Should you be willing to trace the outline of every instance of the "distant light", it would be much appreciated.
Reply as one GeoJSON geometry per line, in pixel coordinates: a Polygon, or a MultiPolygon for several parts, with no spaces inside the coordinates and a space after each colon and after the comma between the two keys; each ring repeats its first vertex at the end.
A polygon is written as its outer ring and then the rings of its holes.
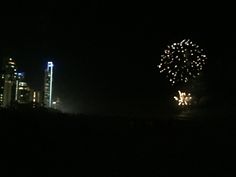
{"type": "Polygon", "coordinates": [[[48,62],[48,67],[53,67],[53,62],[48,62]]]}

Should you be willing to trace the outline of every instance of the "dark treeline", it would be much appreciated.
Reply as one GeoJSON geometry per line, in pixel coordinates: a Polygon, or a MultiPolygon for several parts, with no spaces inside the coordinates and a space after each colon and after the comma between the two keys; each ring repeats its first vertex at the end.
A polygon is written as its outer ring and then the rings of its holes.
{"type": "Polygon", "coordinates": [[[207,118],[178,120],[173,116],[163,119],[152,117],[134,118],[136,117],[110,117],[77,115],[73,115],[41,109],[34,110],[0,110],[0,126],[2,154],[1,159],[3,162],[3,169],[0,176],[32,176],[36,177],[47,176],[64,176],[68,177],[77,176],[110,176],[114,177],[147,176],[212,176],[233,176],[236,151],[235,143],[236,135],[235,122],[234,117],[212,116],[207,118]]]}

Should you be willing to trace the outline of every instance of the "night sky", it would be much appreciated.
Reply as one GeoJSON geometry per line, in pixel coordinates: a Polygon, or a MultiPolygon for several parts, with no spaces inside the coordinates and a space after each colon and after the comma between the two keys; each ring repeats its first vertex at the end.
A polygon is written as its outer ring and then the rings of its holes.
{"type": "Polygon", "coordinates": [[[189,38],[198,43],[206,52],[209,60],[204,70],[205,81],[213,98],[222,93],[233,102],[234,95],[235,67],[235,47],[236,37],[233,25],[233,14],[216,15],[219,11],[212,12],[207,9],[201,9],[201,15],[196,15],[195,11],[178,9],[161,12],[162,6],[154,6],[154,4],[121,4],[90,1],[86,4],[81,3],[68,5],[60,4],[56,1],[43,4],[30,4],[36,8],[29,8],[23,4],[19,3],[14,6],[17,13],[8,13],[1,15],[0,44],[0,54],[1,60],[5,57],[11,56],[15,58],[20,71],[25,71],[27,80],[32,88],[42,89],[44,68],[47,61],[52,60],[55,64],[55,79],[54,84],[55,94],[62,99],[64,111],[93,114],[112,115],[144,115],[155,114],[166,102],[174,90],[155,66],[160,63],[160,56],[167,45],[185,38],[189,38]]]}

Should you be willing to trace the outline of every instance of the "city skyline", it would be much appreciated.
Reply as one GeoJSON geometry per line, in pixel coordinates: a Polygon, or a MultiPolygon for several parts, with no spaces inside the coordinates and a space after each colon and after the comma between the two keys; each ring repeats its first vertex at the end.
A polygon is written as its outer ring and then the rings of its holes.
{"type": "Polygon", "coordinates": [[[234,31],[235,27],[223,19],[215,20],[205,17],[192,17],[191,21],[174,20],[170,23],[169,18],[161,16],[153,11],[146,10],[139,12],[133,8],[132,13],[126,9],[121,15],[119,11],[111,11],[96,3],[86,8],[80,8],[67,15],[54,15],[55,10],[50,8],[36,15],[22,15],[2,16],[2,24],[7,27],[1,29],[2,41],[0,48],[0,58],[13,55],[17,60],[20,68],[24,68],[26,73],[30,73],[32,77],[26,78],[29,84],[38,89],[42,89],[44,74],[41,72],[50,58],[55,58],[56,65],[55,70],[55,94],[60,96],[65,104],[65,110],[78,113],[119,115],[140,114],[153,114],[171,98],[176,95],[176,89],[169,85],[156,66],[160,63],[162,53],[167,45],[186,39],[191,39],[204,49],[208,58],[208,62],[202,77],[208,90],[208,95],[214,98],[219,97],[227,97],[227,103],[232,104],[235,97],[234,86],[234,74],[235,56],[234,52],[236,35],[234,31]],[[97,11],[100,7],[103,11],[97,11]]]}
{"type": "Polygon", "coordinates": [[[1,3],[0,28],[0,103],[0,126],[3,151],[1,176],[61,176],[70,177],[74,176],[89,177],[93,176],[116,177],[128,176],[163,177],[235,176],[236,94],[236,79],[235,75],[236,57],[236,45],[235,6],[231,3],[218,1],[210,2],[191,1],[183,3],[179,1],[124,1],[99,1],[95,0],[70,2],[55,0],[46,1],[5,1],[1,3]]]}
{"type": "Polygon", "coordinates": [[[16,61],[12,58],[5,58],[3,61],[3,66],[0,72],[1,72],[0,93],[0,107],[4,107],[5,108],[10,107],[14,107],[18,105],[27,105],[32,104],[31,108],[42,107],[51,108],[55,108],[59,109],[58,101],[58,97],[52,97],[54,96],[53,91],[53,66],[54,66],[53,62],[47,62],[47,66],[45,69],[44,77],[44,81],[42,84],[43,90],[36,90],[31,86],[29,86],[29,85],[25,79],[25,73],[23,72],[19,72],[18,69],[16,61]]]}

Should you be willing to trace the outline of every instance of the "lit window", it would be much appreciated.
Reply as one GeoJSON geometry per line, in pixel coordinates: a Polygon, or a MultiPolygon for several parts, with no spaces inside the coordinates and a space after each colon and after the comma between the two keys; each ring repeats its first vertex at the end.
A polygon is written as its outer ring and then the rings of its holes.
{"type": "Polygon", "coordinates": [[[27,83],[25,82],[21,82],[20,81],[19,86],[27,86],[27,83]]]}

